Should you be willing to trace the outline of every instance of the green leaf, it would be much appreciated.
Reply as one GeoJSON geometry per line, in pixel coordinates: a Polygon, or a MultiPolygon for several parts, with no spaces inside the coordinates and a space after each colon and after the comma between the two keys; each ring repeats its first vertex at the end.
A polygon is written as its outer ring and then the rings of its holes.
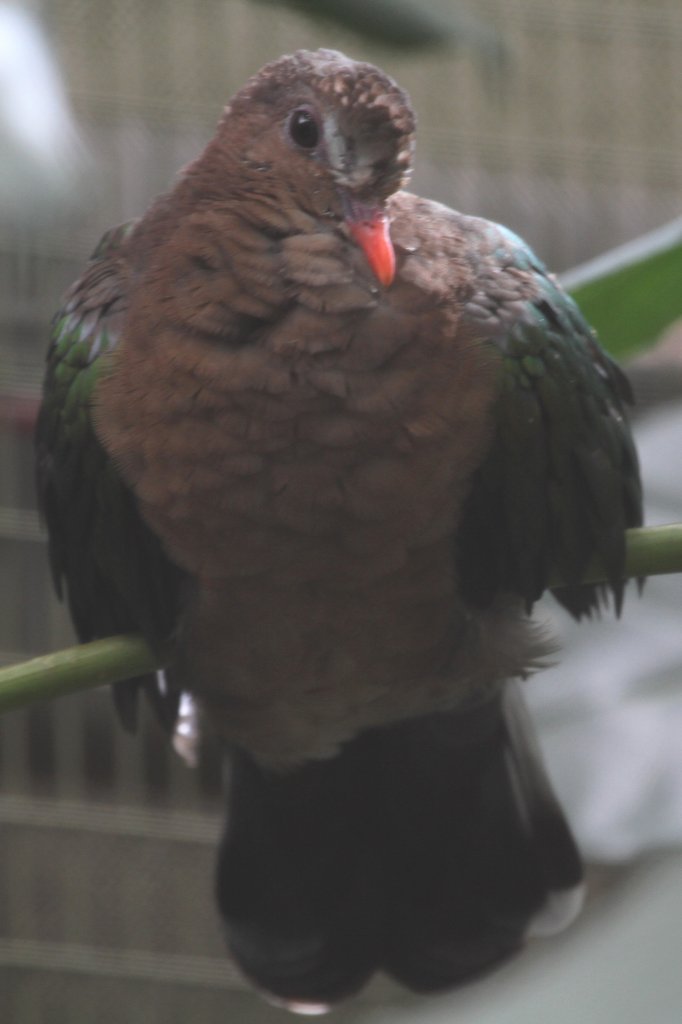
{"type": "MultiPolygon", "coordinates": [[[[334,23],[363,37],[369,41],[389,47],[411,50],[456,44],[462,44],[478,51],[487,59],[500,60],[505,52],[504,44],[496,31],[464,10],[454,10],[451,3],[446,6],[437,0],[284,0],[286,5],[314,19],[334,23]]],[[[271,4],[282,5],[282,0],[259,0],[271,4]]]]}
{"type": "Polygon", "coordinates": [[[562,284],[574,297],[589,323],[597,330],[600,340],[609,351],[620,358],[654,341],[666,327],[682,315],[682,218],[678,218],[661,228],[613,250],[562,275],[562,284]]]}

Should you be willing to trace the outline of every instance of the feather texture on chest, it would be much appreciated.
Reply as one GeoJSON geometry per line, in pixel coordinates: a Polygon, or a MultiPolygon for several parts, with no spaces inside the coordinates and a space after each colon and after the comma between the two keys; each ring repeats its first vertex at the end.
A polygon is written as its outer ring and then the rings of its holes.
{"type": "MultiPolygon", "coordinates": [[[[148,522],[162,538],[172,559],[194,574],[219,578],[253,576],[268,570],[271,582],[288,579],[368,579],[405,560],[407,551],[450,534],[470,476],[490,436],[489,409],[496,380],[488,352],[464,338],[439,310],[423,316],[408,284],[399,302],[374,298],[373,308],[316,316],[310,305],[297,299],[253,339],[239,346],[219,343],[174,321],[150,324],[146,308],[133,307],[110,373],[101,380],[96,399],[96,420],[101,439],[136,494],[148,522]]],[[[343,278],[336,291],[342,293],[348,282],[343,278]]]]}

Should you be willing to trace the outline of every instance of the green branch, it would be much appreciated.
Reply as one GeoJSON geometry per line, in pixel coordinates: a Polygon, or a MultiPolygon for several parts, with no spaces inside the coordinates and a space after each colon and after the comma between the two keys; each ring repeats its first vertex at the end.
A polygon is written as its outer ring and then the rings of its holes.
{"type": "Polygon", "coordinates": [[[72,647],[0,669],[0,712],[15,709],[33,702],[121,681],[152,671],[159,667],[143,638],[138,635],[128,634],[108,638],[72,647]]]}
{"type": "Polygon", "coordinates": [[[627,549],[625,578],[636,578],[657,575],[682,573],[682,524],[670,524],[627,531],[627,549]]]}
{"type": "MultiPolygon", "coordinates": [[[[0,670],[0,712],[19,708],[34,701],[47,699],[82,690],[115,683],[147,673],[160,667],[144,640],[138,635],[120,635],[69,648],[0,670]]],[[[682,572],[682,523],[627,531],[626,578],[682,572]]],[[[587,574],[585,582],[598,582],[603,578],[597,568],[587,574]]]]}

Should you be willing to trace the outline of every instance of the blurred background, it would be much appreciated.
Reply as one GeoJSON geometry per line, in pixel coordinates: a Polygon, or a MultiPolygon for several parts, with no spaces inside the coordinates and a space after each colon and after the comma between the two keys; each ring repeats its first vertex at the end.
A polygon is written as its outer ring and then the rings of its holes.
{"type": "MultiPolygon", "coordinates": [[[[230,95],[265,61],[300,47],[330,46],[379,64],[409,90],[420,121],[414,191],[507,224],[529,241],[554,270],[562,271],[679,216],[682,190],[682,7],[678,0],[464,0],[265,3],[230,0],[63,0],[42,4],[0,3],[0,658],[8,664],[73,642],[66,614],[53,597],[33,494],[31,437],[50,317],[104,229],[142,211],[204,145],[230,95]]],[[[20,1024],[96,1021],[100,1024],[240,1021],[265,1023],[285,1019],[244,988],[224,956],[211,890],[214,847],[221,823],[218,769],[210,750],[195,773],[181,765],[148,714],[134,738],[117,726],[107,693],[91,692],[3,716],[0,728],[0,1020],[20,1024]]],[[[382,980],[335,1018],[340,1021],[584,1021],[676,1024],[682,1017],[682,868],[677,850],[682,842],[682,630],[680,577],[651,583],[640,603],[632,589],[624,621],[574,629],[549,605],[540,613],[565,642],[561,667],[532,682],[532,695],[553,773],[592,864],[593,887],[587,914],[567,937],[544,944],[488,980],[454,997],[417,1001],[382,980]]],[[[639,434],[649,494],[649,521],[682,520],[682,486],[678,472],[682,419],[674,403],[642,417],[639,434]]]]}

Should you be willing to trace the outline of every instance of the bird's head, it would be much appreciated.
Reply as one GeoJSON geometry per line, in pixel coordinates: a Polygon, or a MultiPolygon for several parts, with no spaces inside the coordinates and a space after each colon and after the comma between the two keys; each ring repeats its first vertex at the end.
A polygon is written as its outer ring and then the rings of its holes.
{"type": "Polygon", "coordinates": [[[411,170],[416,122],[407,95],[392,79],[372,65],[354,61],[333,50],[298,51],[269,64],[247,82],[228,106],[217,135],[223,152],[239,164],[240,179],[252,198],[261,195],[318,217],[332,218],[344,226],[364,251],[377,277],[386,285],[392,280],[394,261],[385,209],[387,199],[407,181],[411,170]]]}

